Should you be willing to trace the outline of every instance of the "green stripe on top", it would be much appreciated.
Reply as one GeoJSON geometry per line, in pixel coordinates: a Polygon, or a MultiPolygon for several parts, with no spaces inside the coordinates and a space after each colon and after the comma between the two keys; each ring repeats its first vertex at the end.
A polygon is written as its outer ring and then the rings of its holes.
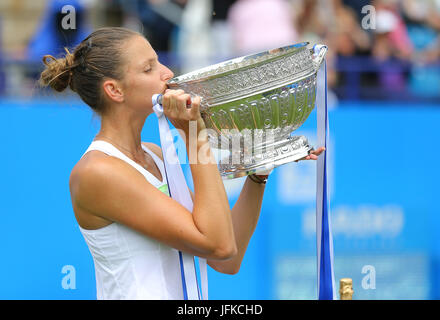
{"type": "Polygon", "coordinates": [[[160,191],[169,196],[170,196],[170,195],[169,191],[168,186],[167,184],[164,184],[159,187],[158,188],[160,191]]]}

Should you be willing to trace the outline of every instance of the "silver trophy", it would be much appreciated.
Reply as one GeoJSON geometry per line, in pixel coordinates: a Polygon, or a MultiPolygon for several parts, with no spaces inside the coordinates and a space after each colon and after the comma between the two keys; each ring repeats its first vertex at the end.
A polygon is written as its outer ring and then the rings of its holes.
{"type": "Polygon", "coordinates": [[[315,105],[317,82],[317,73],[327,51],[327,46],[319,46],[319,51],[307,48],[308,43],[297,44],[234,59],[194,71],[171,79],[168,83],[169,89],[181,89],[193,96],[201,96],[201,113],[208,130],[211,145],[226,154],[219,162],[219,169],[223,179],[229,179],[269,170],[280,165],[303,158],[313,149],[305,136],[291,136],[291,133],[301,126],[309,116],[315,105]]]}

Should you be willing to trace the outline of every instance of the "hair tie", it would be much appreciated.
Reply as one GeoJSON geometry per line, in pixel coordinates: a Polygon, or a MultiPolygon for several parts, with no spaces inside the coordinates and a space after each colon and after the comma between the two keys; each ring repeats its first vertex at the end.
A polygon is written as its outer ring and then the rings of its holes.
{"type": "Polygon", "coordinates": [[[87,47],[89,51],[92,47],[92,40],[90,37],[87,41],[87,47]]]}

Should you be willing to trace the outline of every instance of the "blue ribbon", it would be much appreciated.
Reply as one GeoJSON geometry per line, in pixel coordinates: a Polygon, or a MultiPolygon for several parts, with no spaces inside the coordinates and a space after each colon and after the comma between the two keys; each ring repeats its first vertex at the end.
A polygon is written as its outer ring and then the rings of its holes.
{"type": "MultiPolygon", "coordinates": [[[[324,155],[318,158],[317,165],[317,186],[316,209],[317,254],[318,280],[318,299],[323,300],[332,300],[336,299],[333,260],[333,242],[329,211],[329,204],[327,179],[327,164],[329,148],[328,143],[328,136],[329,132],[328,127],[327,90],[327,77],[326,64],[325,59],[318,71],[317,82],[317,96],[316,100],[317,108],[317,119],[318,145],[325,147],[324,155]]],[[[323,46],[317,44],[314,48],[315,54],[319,54],[323,46]]]]}
{"type": "MultiPolygon", "coordinates": [[[[160,103],[161,95],[155,95],[152,97],[153,109],[158,118],[160,138],[164,161],[165,173],[168,185],[170,196],[184,206],[187,210],[192,211],[193,207],[193,203],[177,154],[173,141],[167,118],[163,113],[163,109],[160,103]]],[[[201,298],[199,286],[197,278],[194,256],[178,251],[181,273],[183,296],[184,300],[200,300],[201,298]]],[[[208,300],[208,291],[207,264],[206,259],[198,258],[200,273],[203,299],[208,300]]]]}

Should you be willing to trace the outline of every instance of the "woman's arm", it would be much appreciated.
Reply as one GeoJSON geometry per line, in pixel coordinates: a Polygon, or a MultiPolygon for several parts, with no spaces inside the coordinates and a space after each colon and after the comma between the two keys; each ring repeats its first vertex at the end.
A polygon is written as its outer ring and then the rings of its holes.
{"type": "Polygon", "coordinates": [[[228,274],[236,274],[239,270],[245,253],[251,237],[256,227],[259,217],[265,188],[265,184],[259,184],[247,178],[244,184],[243,188],[237,201],[232,210],[231,214],[235,237],[237,245],[237,254],[231,258],[223,261],[215,260],[209,260],[208,263],[212,268],[220,272],[228,274]]]}
{"type": "MultiPolygon", "coordinates": [[[[250,240],[255,229],[259,218],[265,186],[265,184],[259,184],[247,178],[239,197],[231,212],[233,226],[234,230],[235,238],[237,242],[237,254],[226,260],[219,261],[217,260],[209,260],[208,263],[212,268],[220,272],[228,274],[236,274],[239,270],[245,253],[250,240]]],[[[321,148],[314,150],[307,156],[298,160],[317,160],[319,155],[326,149],[322,146],[321,148]]]]}
{"type": "Polygon", "coordinates": [[[219,243],[228,243],[234,254],[236,250],[234,234],[230,214],[230,208],[227,196],[222,179],[218,170],[217,164],[211,150],[205,126],[199,110],[200,104],[200,96],[193,99],[191,108],[187,108],[188,101],[191,101],[191,97],[182,90],[167,90],[163,97],[163,104],[164,112],[173,125],[178,129],[182,131],[186,141],[187,152],[189,156],[191,171],[194,187],[193,214],[195,225],[200,232],[204,234],[209,234],[216,238],[219,243]]]}
{"type": "MultiPolygon", "coordinates": [[[[227,196],[216,164],[209,148],[206,148],[205,141],[199,141],[196,146],[198,152],[204,147],[204,152],[207,157],[214,160],[210,163],[205,164],[195,161],[191,166],[195,190],[194,204],[192,212],[148,183],[143,175],[125,162],[117,158],[104,156],[84,164],[81,168],[73,171],[70,182],[72,198],[75,206],[83,209],[92,214],[110,221],[118,222],[150,237],[177,249],[191,254],[210,259],[226,259],[236,254],[236,246],[227,196]]],[[[193,120],[199,122],[200,114],[198,110],[200,99],[194,99],[191,109],[186,107],[186,96],[181,92],[170,91],[164,95],[164,106],[165,114],[176,122],[182,124],[176,128],[185,130],[185,123],[193,120]]]]}

